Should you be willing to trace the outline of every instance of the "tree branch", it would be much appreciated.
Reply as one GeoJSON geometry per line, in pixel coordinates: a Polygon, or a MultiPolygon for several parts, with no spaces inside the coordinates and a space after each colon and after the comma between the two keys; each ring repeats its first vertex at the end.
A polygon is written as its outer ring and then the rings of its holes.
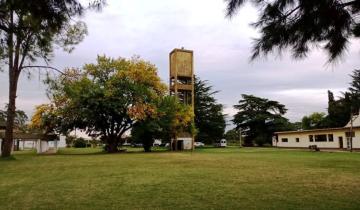
{"type": "Polygon", "coordinates": [[[29,68],[45,68],[54,70],[59,73],[63,75],[65,75],[65,73],[58,69],[50,66],[35,65],[29,65],[27,66],[23,66],[22,69],[29,68]]]}
{"type": "Polygon", "coordinates": [[[32,33],[30,33],[30,36],[29,34],[25,42],[23,49],[22,57],[20,62],[19,66],[21,69],[23,65],[28,52],[30,39],[32,35],[32,33]]]}
{"type": "Polygon", "coordinates": [[[351,1],[344,3],[338,5],[342,7],[352,6],[352,5],[360,2],[359,0],[354,0],[352,1],[351,1]]]}

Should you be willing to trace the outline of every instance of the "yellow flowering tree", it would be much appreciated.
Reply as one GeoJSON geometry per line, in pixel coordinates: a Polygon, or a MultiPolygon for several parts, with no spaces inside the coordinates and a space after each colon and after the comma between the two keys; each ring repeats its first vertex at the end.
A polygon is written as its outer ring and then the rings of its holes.
{"type": "Polygon", "coordinates": [[[109,152],[116,152],[121,144],[124,134],[132,128],[135,122],[142,120],[156,113],[156,108],[153,102],[159,98],[163,97],[166,91],[166,85],[163,84],[158,76],[156,67],[152,64],[137,57],[129,59],[121,58],[115,59],[104,56],[98,56],[96,63],[84,65],[83,69],[73,70],[69,70],[71,76],[65,74],[53,79],[48,80],[50,97],[58,109],[58,113],[61,117],[60,128],[61,132],[68,132],[75,128],[84,129],[90,136],[100,137],[106,145],[105,149],[109,152]]]}

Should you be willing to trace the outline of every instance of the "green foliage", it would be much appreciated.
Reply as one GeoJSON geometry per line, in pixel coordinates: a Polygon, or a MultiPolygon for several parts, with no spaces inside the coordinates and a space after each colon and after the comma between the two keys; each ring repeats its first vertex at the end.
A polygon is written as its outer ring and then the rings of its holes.
{"type": "Polygon", "coordinates": [[[225,134],[225,139],[226,139],[228,143],[234,143],[239,142],[240,138],[240,134],[238,130],[234,128],[235,129],[228,130],[225,134]]]}
{"type": "Polygon", "coordinates": [[[236,125],[237,129],[240,128],[246,137],[244,143],[247,145],[251,145],[255,143],[260,146],[266,143],[272,143],[272,138],[273,132],[278,131],[289,130],[291,129],[291,125],[287,119],[283,117],[287,110],[285,106],[276,101],[272,101],[264,98],[260,98],[252,95],[241,94],[243,99],[240,100],[238,105],[234,105],[234,108],[238,110],[237,114],[234,115],[233,123],[236,125]]]}
{"type": "Polygon", "coordinates": [[[351,112],[352,103],[350,94],[346,91],[343,96],[336,100],[329,101],[328,108],[328,115],[326,119],[327,128],[328,127],[342,127],[346,125],[350,118],[351,112]]]}
{"type": "Polygon", "coordinates": [[[348,90],[349,90],[350,97],[351,103],[351,111],[354,113],[358,113],[360,109],[360,70],[358,69],[356,70],[354,70],[351,76],[352,80],[350,84],[351,85],[348,90]]]}
{"type": "Polygon", "coordinates": [[[351,86],[348,89],[348,91],[344,92],[342,96],[335,100],[333,93],[330,91],[328,91],[328,114],[326,118],[324,123],[325,123],[327,127],[343,127],[349,122],[351,114],[356,115],[359,113],[360,107],[360,70],[354,70],[351,76],[352,80],[350,83],[351,86]]]}
{"type": "Polygon", "coordinates": [[[291,130],[297,131],[298,130],[302,130],[302,122],[293,122],[295,123],[290,123],[291,125],[290,124],[291,130]]]}
{"type": "Polygon", "coordinates": [[[87,143],[84,138],[80,137],[81,138],[77,138],[73,143],[73,147],[78,148],[83,148],[87,147],[87,143]]]}
{"type": "Polygon", "coordinates": [[[352,75],[350,75],[352,79],[350,86],[347,91],[343,93],[343,95],[336,100],[333,93],[329,89],[328,94],[328,113],[326,117],[324,113],[314,113],[309,116],[305,116],[302,120],[302,129],[328,128],[329,127],[343,127],[349,122],[351,114],[356,115],[359,113],[360,105],[360,70],[354,70],[352,75]]]}
{"type": "Polygon", "coordinates": [[[65,137],[66,147],[72,147],[74,143],[74,142],[76,139],[76,137],[71,135],[68,135],[65,137]]]}
{"type": "Polygon", "coordinates": [[[131,131],[132,141],[135,143],[142,143],[145,152],[150,152],[156,136],[160,130],[160,128],[157,121],[153,120],[143,120],[145,121],[140,121],[134,124],[134,125],[131,131]]]}
{"type": "MultiPolygon", "coordinates": [[[[23,110],[16,110],[15,112],[14,127],[22,131],[26,131],[27,129],[27,124],[26,124],[28,120],[28,116],[26,114],[23,110]]],[[[1,124],[4,124],[6,122],[7,118],[7,109],[8,105],[6,105],[4,110],[0,110],[0,120],[1,124]]]]}
{"type": "Polygon", "coordinates": [[[143,143],[144,149],[147,152],[151,151],[151,147],[155,139],[160,139],[164,142],[168,142],[178,134],[184,132],[190,133],[196,135],[196,130],[193,119],[194,117],[193,111],[191,107],[180,102],[177,97],[173,96],[165,96],[157,99],[154,104],[155,110],[155,114],[148,116],[143,120],[138,121],[134,126],[132,130],[132,138],[134,142],[139,142],[143,143]]]}
{"type": "Polygon", "coordinates": [[[96,64],[86,64],[82,70],[69,69],[66,73],[57,78],[48,80],[49,88],[49,94],[53,104],[56,104],[57,113],[61,116],[61,123],[59,123],[59,130],[64,133],[68,133],[75,128],[84,129],[88,135],[95,137],[100,137],[105,144],[107,152],[117,152],[122,142],[122,138],[126,131],[130,130],[135,122],[143,120],[148,116],[152,116],[154,112],[153,102],[164,94],[166,88],[157,75],[157,70],[155,66],[136,57],[129,59],[120,58],[114,59],[103,56],[98,56],[96,64]]]}
{"type": "Polygon", "coordinates": [[[31,122],[29,126],[30,129],[40,131],[46,134],[55,133],[56,133],[58,125],[62,119],[61,118],[58,113],[54,104],[43,104],[36,106],[35,111],[31,119],[31,122]]]}
{"type": "Polygon", "coordinates": [[[260,38],[255,39],[252,58],[254,59],[262,54],[267,54],[276,51],[280,52],[285,49],[291,49],[294,58],[304,58],[314,46],[322,47],[329,54],[329,61],[333,61],[340,57],[345,51],[349,43],[350,37],[360,37],[360,24],[356,19],[360,12],[360,5],[358,0],[351,1],[335,0],[318,0],[314,1],[294,0],[276,0],[272,1],[260,0],[226,0],[228,4],[227,14],[229,17],[233,16],[242,5],[247,2],[251,2],[260,10],[259,20],[252,24],[260,33],[260,38]]]}
{"type": "Polygon", "coordinates": [[[324,113],[315,112],[308,116],[304,116],[302,119],[302,129],[306,130],[322,128],[326,127],[325,122],[325,120],[326,114],[324,113]]]}
{"type": "Polygon", "coordinates": [[[195,92],[195,101],[194,105],[195,109],[195,125],[198,130],[196,137],[196,141],[205,142],[203,143],[211,144],[223,138],[225,130],[226,125],[225,120],[225,116],[222,112],[223,108],[222,104],[218,104],[214,96],[219,91],[212,91],[212,86],[208,85],[207,81],[203,81],[196,77],[195,78],[194,90],[195,92]]]}

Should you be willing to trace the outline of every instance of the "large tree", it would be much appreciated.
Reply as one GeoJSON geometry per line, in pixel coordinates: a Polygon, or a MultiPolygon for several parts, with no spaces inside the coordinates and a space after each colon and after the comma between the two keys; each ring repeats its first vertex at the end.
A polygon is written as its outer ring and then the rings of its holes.
{"type": "Polygon", "coordinates": [[[61,116],[60,131],[64,133],[68,133],[75,128],[85,130],[88,135],[100,138],[106,145],[106,151],[111,152],[117,152],[125,132],[131,129],[135,122],[145,119],[147,116],[155,114],[155,109],[153,101],[165,94],[166,88],[158,76],[156,67],[150,63],[135,57],[131,59],[126,59],[122,58],[114,59],[103,56],[99,56],[96,63],[92,64],[86,64],[81,70],[68,70],[69,73],[62,75],[54,80],[49,80],[49,89],[52,102],[56,106],[57,114],[61,116]]]}
{"type": "Polygon", "coordinates": [[[287,130],[291,129],[291,125],[287,119],[283,117],[287,110],[285,106],[276,101],[269,100],[251,95],[242,94],[242,98],[237,105],[233,107],[239,111],[234,115],[233,122],[236,126],[236,129],[242,128],[242,133],[246,135],[245,142],[246,145],[251,145],[255,143],[260,146],[266,143],[271,143],[273,132],[278,131],[287,130]]]}
{"type": "Polygon", "coordinates": [[[255,39],[253,49],[252,57],[253,59],[261,55],[265,55],[276,50],[280,52],[285,49],[290,49],[294,58],[302,58],[306,56],[313,46],[321,47],[328,53],[329,61],[334,61],[341,56],[346,49],[349,43],[349,39],[353,37],[358,38],[360,35],[360,25],[358,17],[360,13],[360,0],[275,0],[271,1],[263,0],[226,0],[227,4],[227,16],[231,17],[236,14],[239,8],[247,2],[251,2],[259,9],[260,13],[259,20],[252,24],[260,33],[260,38],[255,39]]]}
{"type": "Polygon", "coordinates": [[[196,141],[200,141],[206,143],[213,143],[218,140],[224,137],[224,133],[226,125],[225,120],[225,116],[223,113],[223,106],[217,102],[214,96],[219,91],[213,91],[212,86],[207,83],[207,81],[203,81],[196,77],[195,78],[194,90],[195,92],[195,101],[194,105],[195,113],[195,124],[198,131],[196,137],[196,141]]]}
{"type": "MultiPolygon", "coordinates": [[[[53,50],[55,45],[62,47],[67,51],[71,51],[74,45],[78,44],[83,39],[86,32],[86,27],[84,23],[75,21],[86,9],[78,0],[58,0],[54,1],[46,0],[0,0],[0,58],[4,65],[7,66],[9,77],[9,98],[7,114],[6,131],[2,149],[2,156],[6,157],[10,155],[13,141],[13,132],[16,107],[16,97],[18,81],[21,72],[34,68],[51,68],[47,66],[38,66],[33,64],[41,58],[47,64],[52,56],[53,50]]],[[[92,6],[101,6],[103,1],[96,1],[89,4],[92,6]]]]}

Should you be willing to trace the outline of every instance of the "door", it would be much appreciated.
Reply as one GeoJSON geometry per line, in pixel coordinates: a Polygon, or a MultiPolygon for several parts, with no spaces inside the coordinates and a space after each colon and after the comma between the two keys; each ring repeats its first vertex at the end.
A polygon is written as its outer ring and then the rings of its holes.
{"type": "Polygon", "coordinates": [[[342,149],[343,149],[343,137],[339,137],[339,148],[342,149]]]}
{"type": "Polygon", "coordinates": [[[178,140],[177,143],[177,150],[182,151],[180,150],[184,150],[184,143],[183,142],[185,141],[181,140],[178,140]]]}

